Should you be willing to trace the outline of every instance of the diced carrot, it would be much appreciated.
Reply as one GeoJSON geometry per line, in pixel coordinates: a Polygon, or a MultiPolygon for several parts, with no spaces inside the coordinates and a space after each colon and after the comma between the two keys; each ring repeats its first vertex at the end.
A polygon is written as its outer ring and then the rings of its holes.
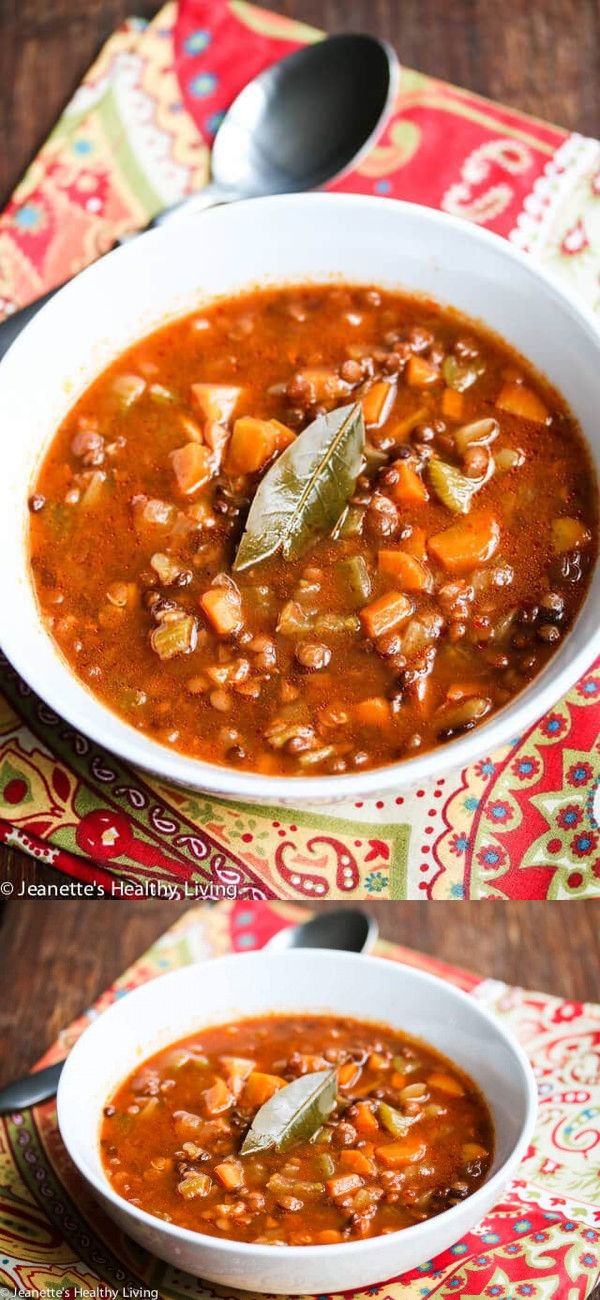
{"type": "Polygon", "coordinates": [[[533,390],[522,384],[514,382],[505,382],[495,402],[496,407],[507,412],[538,423],[545,423],[548,417],[548,410],[540,398],[533,390]]]}
{"type": "Polygon", "coordinates": [[[393,1088],[399,1089],[403,1088],[406,1082],[406,1076],[395,1070],[391,1077],[391,1084],[393,1088]]]}
{"type": "Polygon", "coordinates": [[[334,1229],[323,1229],[316,1233],[311,1240],[316,1244],[328,1245],[329,1244],[339,1244],[343,1239],[341,1232],[334,1229]]]}
{"type": "Polygon", "coordinates": [[[430,590],[432,585],[431,574],[421,560],[401,550],[385,550],[378,551],[378,566],[381,572],[393,577],[402,590],[414,592],[430,590]]]}
{"type": "Polygon", "coordinates": [[[417,1137],[409,1135],[397,1142],[387,1144],[378,1148],[377,1153],[378,1159],[387,1166],[393,1168],[408,1164],[415,1163],[423,1158],[426,1152],[426,1143],[417,1137]]]}
{"type": "Polygon", "coordinates": [[[460,1096],[464,1095],[464,1090],[459,1081],[443,1072],[435,1072],[428,1076],[428,1084],[433,1087],[453,1096],[460,1096]]]}
{"type": "Polygon", "coordinates": [[[396,480],[388,490],[395,504],[407,506],[416,506],[424,503],[430,498],[427,489],[420,475],[405,461],[397,461],[392,465],[396,475],[396,480]]]}
{"type": "Polygon", "coordinates": [[[240,1164],[234,1160],[227,1160],[214,1167],[213,1173],[227,1190],[234,1190],[240,1187],[244,1181],[244,1172],[240,1164]]]}
{"type": "Polygon", "coordinates": [[[437,368],[424,358],[415,354],[412,354],[406,367],[405,374],[406,382],[409,386],[422,388],[430,386],[440,381],[440,374],[437,368]]]}
{"type": "Polygon", "coordinates": [[[273,418],[270,423],[275,432],[275,447],[277,451],[283,451],[290,444],[295,441],[296,435],[287,425],[273,418]]]}
{"type": "Polygon", "coordinates": [[[209,1116],[214,1116],[219,1114],[228,1109],[232,1105],[233,1098],[223,1078],[217,1077],[212,1085],[203,1095],[203,1102],[205,1110],[209,1116]]]}
{"type": "Polygon", "coordinates": [[[456,574],[461,574],[469,571],[484,563],[492,557],[498,546],[500,538],[500,528],[497,520],[491,509],[482,509],[471,514],[450,527],[430,538],[428,542],[428,550],[433,559],[449,572],[456,574]]]}
{"type": "Polygon", "coordinates": [[[442,413],[446,418],[458,421],[463,418],[464,402],[463,394],[451,388],[446,387],[442,396],[441,407],[442,413]]]}
{"type": "Polygon", "coordinates": [[[422,561],[426,559],[426,547],[427,535],[425,529],[419,526],[413,526],[410,536],[403,539],[401,544],[404,551],[422,561]]]}
{"type": "Polygon", "coordinates": [[[179,490],[186,495],[191,495],[202,487],[212,476],[215,466],[210,452],[207,446],[195,442],[191,442],[171,452],[171,459],[179,490]]]}
{"type": "Polygon", "coordinates": [[[463,681],[454,683],[449,687],[446,693],[446,700],[451,703],[455,703],[463,699],[480,694],[481,688],[481,682],[473,681],[463,681]]]}
{"type": "Polygon", "coordinates": [[[270,421],[247,416],[236,419],[230,441],[226,462],[227,473],[231,475],[240,475],[254,473],[263,468],[276,449],[276,432],[270,421]]]}
{"type": "Polygon", "coordinates": [[[354,1109],[354,1124],[357,1130],[362,1133],[376,1132],[379,1128],[378,1122],[370,1106],[363,1102],[358,1102],[354,1109]]]}
{"type": "Polygon", "coordinates": [[[391,409],[395,395],[395,389],[391,384],[380,380],[364,393],[361,399],[364,423],[368,427],[379,427],[385,422],[391,409]]]}
{"type": "Polygon", "coordinates": [[[363,1154],[369,1157],[373,1157],[375,1152],[375,1147],[373,1143],[374,1142],[361,1140],[359,1144],[359,1147],[363,1154]]]}
{"type": "Polygon", "coordinates": [[[353,1172],[358,1174],[371,1175],[377,1171],[374,1162],[364,1154],[364,1152],[357,1150],[345,1149],[340,1152],[340,1163],[353,1172]]]}
{"type": "Polygon", "coordinates": [[[359,616],[365,633],[373,640],[391,630],[407,619],[413,613],[414,607],[413,602],[406,596],[400,592],[390,591],[362,609],[359,616]]]}
{"type": "Polygon", "coordinates": [[[250,1075],[244,1089],[244,1103],[255,1108],[261,1106],[277,1091],[286,1086],[286,1081],[279,1076],[253,1071],[250,1075]]]}
{"type": "Polygon", "coordinates": [[[417,408],[393,424],[389,432],[395,443],[399,444],[407,439],[410,434],[417,425],[426,419],[429,413],[427,405],[424,405],[417,408]]]}
{"type": "Polygon", "coordinates": [[[233,584],[229,586],[211,586],[200,598],[200,606],[217,634],[224,636],[229,636],[239,631],[243,623],[240,594],[233,584]]]}
{"type": "Polygon", "coordinates": [[[363,1179],[358,1174],[352,1174],[338,1175],[326,1181],[325,1186],[328,1195],[334,1199],[347,1195],[359,1189],[363,1184],[363,1179]]]}
{"type": "Polygon", "coordinates": [[[339,1067],[337,1076],[338,1086],[342,1088],[350,1086],[357,1081],[361,1073],[361,1067],[353,1061],[347,1061],[339,1067]]]}
{"type": "Polygon", "coordinates": [[[193,383],[191,387],[191,394],[193,403],[198,413],[203,419],[220,423],[227,423],[231,417],[242,392],[241,388],[237,387],[204,383],[193,383]]]}
{"type": "Polygon", "coordinates": [[[378,1052],[374,1051],[370,1053],[368,1063],[369,1069],[376,1070],[383,1070],[389,1068],[390,1062],[388,1057],[378,1052]]]}
{"type": "Polygon", "coordinates": [[[370,697],[361,701],[355,706],[354,713],[355,718],[359,725],[371,727],[377,729],[389,727],[392,721],[392,716],[390,702],[382,697],[370,697]]]}

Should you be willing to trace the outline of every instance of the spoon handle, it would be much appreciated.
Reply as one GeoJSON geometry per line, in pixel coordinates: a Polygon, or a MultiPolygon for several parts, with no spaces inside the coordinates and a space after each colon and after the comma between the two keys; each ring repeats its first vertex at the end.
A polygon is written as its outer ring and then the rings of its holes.
{"type": "Polygon", "coordinates": [[[239,192],[228,190],[215,182],[211,182],[202,189],[188,196],[166,209],[158,213],[149,224],[148,229],[159,228],[174,221],[196,215],[212,207],[231,202],[242,197],[239,192]]]}
{"type": "Polygon", "coordinates": [[[0,1114],[8,1114],[14,1111],[22,1110],[52,1097],[56,1092],[64,1061],[60,1061],[50,1066],[34,1072],[0,1089],[0,1114]]]}
{"type": "Polygon", "coordinates": [[[40,308],[52,299],[62,285],[51,290],[25,307],[12,313],[0,323],[0,359],[3,357],[22,330],[34,317],[40,308]]]}

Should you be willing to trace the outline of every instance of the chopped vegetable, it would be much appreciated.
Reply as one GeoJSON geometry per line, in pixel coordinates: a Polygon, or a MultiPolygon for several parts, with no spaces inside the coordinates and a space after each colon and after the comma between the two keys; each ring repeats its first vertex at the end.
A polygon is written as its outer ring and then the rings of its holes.
{"type": "Polygon", "coordinates": [[[442,414],[445,418],[458,421],[463,417],[464,405],[464,400],[461,392],[457,392],[453,388],[449,387],[443,391],[441,405],[442,414]]]}
{"type": "Polygon", "coordinates": [[[203,383],[193,383],[191,387],[191,398],[197,413],[205,420],[222,424],[227,424],[231,418],[242,392],[241,388],[232,386],[203,383]]]}
{"type": "Polygon", "coordinates": [[[381,572],[394,578],[398,586],[404,591],[416,592],[423,591],[432,591],[432,575],[421,560],[403,550],[379,550],[378,555],[378,565],[381,572]]]}
{"type": "Polygon", "coordinates": [[[141,376],[133,374],[122,374],[115,377],[113,384],[113,392],[117,398],[120,406],[125,409],[131,407],[142,395],[145,391],[146,387],[146,382],[141,376]]]}
{"type": "Polygon", "coordinates": [[[447,571],[454,574],[466,573],[487,562],[496,552],[500,539],[500,527],[494,513],[489,509],[481,509],[429,539],[428,550],[431,557],[447,571]]]}
{"type": "Polygon", "coordinates": [[[450,355],[445,358],[442,367],[442,371],[445,381],[451,389],[461,394],[475,383],[483,372],[484,366],[478,361],[461,362],[454,355],[450,355]]]}
{"type": "Polygon", "coordinates": [[[151,647],[161,660],[168,660],[182,654],[187,654],[194,650],[197,642],[197,622],[193,616],[183,616],[174,621],[162,623],[151,632],[150,639],[151,647]]]}
{"type": "Polygon", "coordinates": [[[351,1172],[367,1176],[373,1175],[376,1171],[376,1167],[375,1162],[360,1150],[342,1150],[340,1154],[340,1163],[351,1172]]]}
{"type": "Polygon", "coordinates": [[[226,1190],[233,1191],[242,1186],[244,1182],[244,1171],[240,1163],[236,1160],[231,1158],[222,1162],[215,1166],[213,1172],[226,1190]]]}
{"type": "Polygon", "coordinates": [[[592,539],[589,530],[580,520],[566,516],[562,516],[553,520],[551,525],[552,545],[556,554],[562,554],[584,546],[592,539]]]}
{"type": "Polygon", "coordinates": [[[387,1144],[378,1148],[378,1158],[385,1165],[392,1168],[397,1168],[409,1164],[416,1163],[424,1158],[427,1148],[425,1142],[416,1135],[412,1134],[398,1142],[387,1144]]]}
{"type": "Polygon", "coordinates": [[[388,417],[395,397],[395,388],[389,383],[380,381],[368,389],[361,398],[361,403],[365,427],[378,427],[384,423],[388,417]]]}
{"type": "Polygon", "coordinates": [[[453,1096],[464,1096],[464,1089],[456,1077],[452,1075],[441,1072],[434,1072],[428,1076],[428,1083],[430,1087],[436,1088],[453,1096]]]}
{"type": "Polygon", "coordinates": [[[275,1092],[286,1086],[286,1080],[278,1076],[258,1071],[252,1071],[246,1083],[243,1095],[245,1105],[252,1107],[260,1107],[273,1096],[275,1092]]]}
{"type": "Polygon", "coordinates": [[[362,609],[360,616],[363,628],[367,636],[374,640],[396,627],[407,619],[413,611],[414,607],[413,602],[403,594],[399,592],[392,591],[380,597],[370,605],[362,609]]]}
{"type": "Polygon", "coordinates": [[[238,587],[229,579],[226,585],[214,585],[200,597],[200,605],[215,632],[221,636],[232,636],[242,628],[243,622],[241,597],[238,587]]]}
{"type": "Polygon", "coordinates": [[[489,458],[487,471],[479,477],[473,478],[463,474],[455,467],[437,458],[432,458],[428,463],[427,469],[429,482],[436,494],[445,506],[455,513],[467,514],[470,510],[473,497],[485,484],[493,472],[493,461],[489,458]]]}
{"type": "MultiPolygon", "coordinates": [[[[378,1108],[378,1113],[381,1123],[386,1130],[395,1137],[404,1137],[409,1130],[413,1122],[411,1118],[403,1115],[395,1108],[384,1102],[380,1102],[378,1108]]],[[[400,1083],[400,1087],[404,1086],[400,1083]]]]}
{"type": "Polygon", "coordinates": [[[536,393],[525,385],[513,382],[505,382],[496,400],[496,407],[519,417],[539,423],[546,423],[549,413],[545,405],[536,393]]]}
{"type": "Polygon", "coordinates": [[[203,1104],[206,1111],[209,1116],[218,1115],[230,1108],[233,1102],[233,1098],[223,1078],[217,1077],[209,1089],[204,1093],[203,1100],[203,1104]]]}
{"type": "Polygon", "coordinates": [[[178,1191],[185,1201],[207,1196],[212,1187],[212,1179],[206,1174],[192,1172],[184,1177],[184,1178],[178,1185],[178,1191]]]}
{"type": "Polygon", "coordinates": [[[407,384],[412,387],[427,388],[440,382],[440,371],[423,357],[418,355],[412,354],[408,362],[405,373],[407,384]]]}
{"type": "Polygon", "coordinates": [[[393,466],[395,479],[390,488],[390,495],[395,504],[408,507],[421,505],[429,499],[427,489],[421,477],[411,465],[405,461],[396,461],[393,466]]]}
{"type": "Polygon", "coordinates": [[[229,474],[234,475],[252,474],[262,469],[272,457],[276,449],[277,433],[271,421],[245,416],[235,421],[230,441],[226,462],[226,469],[229,474]]]}
{"type": "Polygon", "coordinates": [[[363,1185],[363,1179],[358,1174],[352,1174],[338,1175],[328,1180],[325,1185],[328,1195],[335,1200],[348,1195],[348,1194],[357,1190],[363,1185]]]}
{"type": "Polygon", "coordinates": [[[170,453],[176,479],[179,490],[186,495],[192,495],[208,482],[212,476],[215,467],[209,450],[206,446],[192,442],[170,453]]]}
{"type": "Polygon", "coordinates": [[[371,580],[366,562],[362,555],[352,555],[341,560],[337,565],[337,569],[342,587],[346,593],[352,608],[359,608],[364,605],[371,595],[371,580]]]}

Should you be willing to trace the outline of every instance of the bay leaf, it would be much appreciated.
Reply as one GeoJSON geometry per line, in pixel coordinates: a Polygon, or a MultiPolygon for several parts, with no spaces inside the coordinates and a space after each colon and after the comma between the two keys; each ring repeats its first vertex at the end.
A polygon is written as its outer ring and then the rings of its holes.
{"type": "Polygon", "coordinates": [[[331,533],[353,494],[363,460],[365,436],[361,405],[357,403],[344,406],[317,418],[284,451],[265,474],[257,489],[233,566],[234,570],[241,571],[279,553],[286,559],[295,559],[321,537],[331,533]]]}
{"type": "Polygon", "coordinates": [[[278,1091],[259,1109],[245,1138],[241,1150],[242,1155],[273,1149],[278,1152],[284,1151],[297,1140],[308,1141],[329,1117],[336,1105],[337,1091],[337,1072],[336,1068],[302,1075],[278,1091]]]}

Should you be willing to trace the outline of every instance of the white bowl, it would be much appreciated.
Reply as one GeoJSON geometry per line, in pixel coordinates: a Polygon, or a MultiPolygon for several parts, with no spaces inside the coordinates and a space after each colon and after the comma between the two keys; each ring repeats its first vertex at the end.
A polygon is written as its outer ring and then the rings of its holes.
{"type": "Polygon", "coordinates": [[[65,1147],[90,1189],[112,1219],[141,1245],[178,1268],[222,1285],[262,1292],[293,1294],[338,1292],[388,1280],[439,1254],[474,1227],[502,1195],[527,1149],[536,1116],[536,1087],[531,1067],[519,1045],[472,997],[437,978],[389,960],[320,950],[230,956],[190,966],[152,981],[106,1010],[84,1033],[67,1059],[58,1090],[58,1120],[65,1147]],[[496,1147],[493,1165],[485,1183],[464,1201],[432,1219],[394,1234],[339,1245],[283,1248],[235,1242],[203,1235],[157,1219],[116,1195],[103,1171],[98,1143],[103,1107],[116,1086],[143,1060],[166,1045],[205,1026],[270,1012],[324,1012],[383,1023],[424,1039],[464,1069],[482,1089],[494,1118],[496,1147]]]}
{"type": "Polygon", "coordinates": [[[0,407],[3,431],[0,480],[0,585],[2,592],[1,647],[19,672],[58,714],[124,759],[184,785],[257,802],[300,804],[405,789],[453,767],[462,767],[506,742],[532,724],[586,669],[600,649],[600,570],[575,625],[543,672],[522,693],[484,725],[443,747],[401,763],[350,775],[303,778],[268,776],[228,769],[186,757],[150,739],[111,712],[75,678],[42,623],[30,575],[27,551],[27,501],[41,460],[61,420],[91,380],[125,348],[170,317],[189,311],[208,299],[258,284],[341,279],[421,292],[484,321],[517,348],[560,389],[585,432],[596,467],[600,464],[600,426],[597,419],[600,337],[592,315],[565,296],[556,283],[507,242],[468,223],[416,205],[347,195],[312,194],[257,200],[222,207],[135,240],[96,263],[63,289],[23,332],[0,365],[0,407]]]}

